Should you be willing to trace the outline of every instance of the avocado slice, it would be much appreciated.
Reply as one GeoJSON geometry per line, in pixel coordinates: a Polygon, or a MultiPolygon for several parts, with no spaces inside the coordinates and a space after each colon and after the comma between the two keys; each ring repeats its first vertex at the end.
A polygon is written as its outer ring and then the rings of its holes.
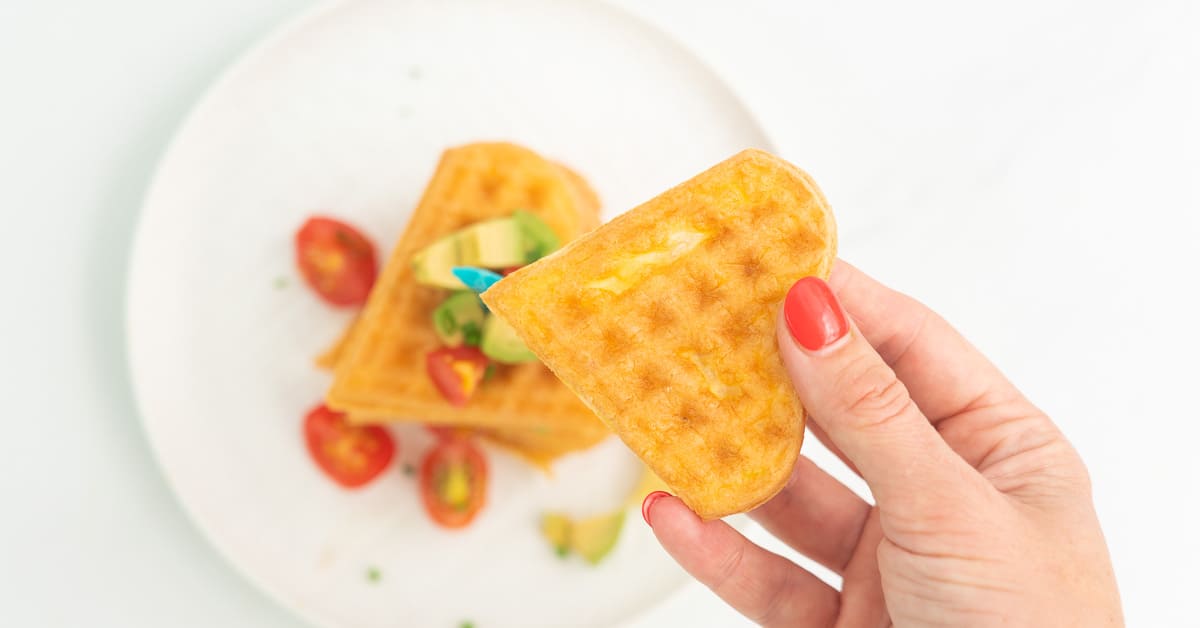
{"type": "Polygon", "coordinates": [[[522,210],[518,210],[513,214],[512,219],[520,231],[523,239],[525,256],[524,263],[531,263],[549,254],[561,246],[561,241],[551,228],[543,221],[532,213],[522,210]]]}
{"type": "Polygon", "coordinates": [[[572,519],[564,514],[552,512],[543,514],[541,522],[541,532],[559,557],[564,557],[571,553],[576,553],[590,564],[595,565],[602,561],[614,548],[622,530],[626,514],[623,509],[614,512],[577,520],[572,519]]]}
{"type": "Polygon", "coordinates": [[[526,255],[523,232],[515,218],[500,218],[477,223],[457,232],[459,244],[459,266],[474,266],[488,268],[503,268],[524,264],[526,255]]]}
{"type": "Polygon", "coordinates": [[[532,362],[538,359],[528,348],[509,324],[493,314],[486,317],[484,324],[480,349],[487,356],[498,362],[512,364],[532,362]]]}
{"type": "Polygon", "coordinates": [[[458,244],[454,234],[440,239],[429,245],[414,255],[412,263],[415,279],[420,283],[433,286],[452,289],[460,289],[464,287],[461,281],[451,273],[452,268],[459,265],[458,244]]]}
{"type": "Polygon", "coordinates": [[[615,546],[623,526],[626,513],[624,509],[614,512],[574,521],[570,531],[570,548],[592,565],[597,564],[607,556],[615,546]]]}
{"type": "Polygon", "coordinates": [[[560,513],[547,513],[542,516],[541,525],[541,532],[559,557],[566,557],[570,550],[570,536],[572,523],[569,517],[560,513]]]}
{"type": "MultiPolygon", "coordinates": [[[[598,564],[613,550],[623,528],[627,509],[623,508],[612,512],[578,520],[574,520],[564,514],[552,512],[543,514],[541,522],[541,532],[560,557],[572,552],[579,555],[592,565],[598,564]]],[[[627,507],[640,503],[647,493],[666,489],[665,483],[646,467],[635,488],[625,502],[627,507]]]]}
{"type": "Polygon", "coordinates": [[[461,291],[452,294],[433,311],[434,328],[439,338],[445,346],[454,347],[463,345],[476,346],[480,345],[485,318],[483,308],[478,298],[473,292],[461,291]]]}
{"type": "Polygon", "coordinates": [[[524,232],[513,217],[485,221],[471,225],[437,240],[415,254],[412,261],[416,280],[422,284],[451,289],[463,289],[463,284],[451,271],[456,267],[505,268],[524,264],[528,254],[524,232]]]}

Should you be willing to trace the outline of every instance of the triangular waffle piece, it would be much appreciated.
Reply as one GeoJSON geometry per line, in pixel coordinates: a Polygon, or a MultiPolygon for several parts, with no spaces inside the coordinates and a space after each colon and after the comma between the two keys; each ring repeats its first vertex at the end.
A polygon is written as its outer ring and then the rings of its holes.
{"type": "MultiPolygon", "coordinates": [[[[547,430],[509,429],[498,428],[479,430],[479,436],[542,469],[548,469],[553,461],[565,454],[592,446],[599,442],[594,433],[566,433],[547,430]]],[[[604,436],[611,434],[605,427],[604,436]]]]}
{"type": "Polygon", "coordinates": [[[790,285],[805,275],[828,276],[836,255],[836,228],[829,207],[812,179],[791,164],[762,151],[746,150],[579,239],[558,252],[503,279],[482,295],[485,302],[516,329],[529,347],[701,517],[714,518],[752,509],[782,489],[795,463],[803,435],[804,414],[777,353],[775,326],[777,311],[790,285]]]}
{"type": "Polygon", "coordinates": [[[318,361],[334,365],[334,381],[325,401],[329,406],[359,420],[378,422],[408,420],[439,424],[571,435],[566,443],[575,450],[597,443],[609,433],[602,423],[541,364],[500,365],[493,377],[484,382],[465,408],[450,405],[436,389],[426,373],[425,354],[441,346],[431,323],[431,314],[448,292],[416,283],[411,264],[412,256],[426,245],[471,223],[510,215],[519,208],[539,216],[565,243],[598,224],[598,200],[578,175],[519,146],[501,143],[471,144],[446,151],[422,199],[376,283],[367,304],[352,329],[318,361]]]}

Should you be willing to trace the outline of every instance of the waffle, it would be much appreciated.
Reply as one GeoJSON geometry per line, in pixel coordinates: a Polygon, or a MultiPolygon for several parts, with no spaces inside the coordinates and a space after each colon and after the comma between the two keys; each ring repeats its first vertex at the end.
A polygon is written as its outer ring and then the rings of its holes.
{"type": "Polygon", "coordinates": [[[339,341],[317,360],[334,368],[334,380],[325,400],[331,408],[347,413],[354,421],[372,423],[412,420],[428,423],[492,429],[502,434],[515,433],[506,440],[527,445],[531,457],[547,457],[552,450],[526,434],[549,434],[558,439],[554,454],[593,445],[609,434],[603,424],[541,364],[499,365],[494,376],[483,384],[465,408],[451,406],[432,384],[426,372],[425,355],[441,346],[432,326],[431,313],[448,292],[416,283],[411,264],[412,256],[426,245],[471,223],[509,215],[520,208],[539,216],[565,243],[599,224],[598,199],[578,174],[513,144],[491,143],[468,145],[446,151],[420,203],[383,270],[361,314],[339,341]]]}
{"type": "Polygon", "coordinates": [[[794,465],[803,436],[804,412],[785,374],[775,340],[775,314],[790,285],[805,275],[827,276],[835,259],[836,229],[830,209],[814,182],[793,165],[762,151],[748,150],[736,155],[577,240],[558,252],[501,280],[482,296],[492,310],[514,326],[529,347],[697,514],[709,519],[749,510],[770,498],[783,487],[794,465]]]}
{"type": "MultiPolygon", "coordinates": [[[[484,439],[514,454],[537,467],[549,470],[550,463],[565,454],[594,445],[600,439],[594,439],[592,435],[555,432],[547,430],[522,430],[501,428],[479,430],[478,435],[484,439]]],[[[605,428],[604,436],[610,434],[605,428]]]]}
{"type": "Polygon", "coordinates": [[[337,339],[333,343],[314,359],[314,364],[320,368],[331,371],[335,369],[338,363],[341,359],[350,343],[358,326],[359,317],[356,316],[343,330],[337,339]]]}

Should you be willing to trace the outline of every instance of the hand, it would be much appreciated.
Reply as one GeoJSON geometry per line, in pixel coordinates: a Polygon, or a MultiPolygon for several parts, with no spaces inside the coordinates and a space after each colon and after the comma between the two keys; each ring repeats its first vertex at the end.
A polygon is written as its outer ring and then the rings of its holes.
{"type": "Polygon", "coordinates": [[[642,510],[661,544],[683,567],[741,613],[765,626],[1117,626],[1123,623],[1114,574],[1093,505],[1086,467],[1060,431],[944,320],[915,301],[880,284],[840,261],[827,284],[816,277],[801,280],[789,292],[778,326],[778,343],[787,371],[810,416],[810,431],[867,481],[876,502],[873,507],[802,455],[782,493],[750,514],[772,534],[844,578],[840,592],[788,560],[756,546],[722,521],[701,521],[679,500],[660,492],[647,497],[642,510]]]}

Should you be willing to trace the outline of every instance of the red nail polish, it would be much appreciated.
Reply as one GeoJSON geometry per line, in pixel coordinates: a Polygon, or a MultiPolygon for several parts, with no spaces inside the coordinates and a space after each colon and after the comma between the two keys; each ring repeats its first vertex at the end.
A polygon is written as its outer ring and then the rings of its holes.
{"type": "Polygon", "coordinates": [[[816,351],[829,345],[847,334],[849,325],[843,310],[826,282],[818,277],[805,277],[796,282],[787,293],[784,304],[784,317],[790,333],[797,343],[809,351],[816,351]]]}
{"type": "Polygon", "coordinates": [[[669,493],[662,491],[653,491],[646,496],[642,504],[641,510],[643,518],[648,525],[652,526],[649,514],[650,509],[655,502],[661,498],[670,496],[669,493]]]}

